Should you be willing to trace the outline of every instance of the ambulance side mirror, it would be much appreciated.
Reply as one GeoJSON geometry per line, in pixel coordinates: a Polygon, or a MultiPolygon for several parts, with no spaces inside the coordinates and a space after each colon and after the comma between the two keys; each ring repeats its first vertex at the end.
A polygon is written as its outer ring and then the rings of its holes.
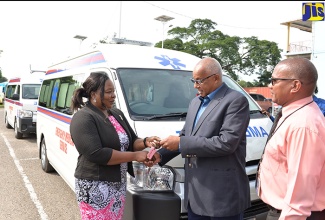
{"type": "Polygon", "coordinates": [[[15,100],[19,100],[19,94],[15,94],[17,93],[13,94],[12,99],[15,100]]]}

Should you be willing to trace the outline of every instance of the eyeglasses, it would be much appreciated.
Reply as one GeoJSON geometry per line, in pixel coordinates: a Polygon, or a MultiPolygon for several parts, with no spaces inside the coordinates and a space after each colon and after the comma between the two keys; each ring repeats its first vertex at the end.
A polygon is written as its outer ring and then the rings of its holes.
{"type": "Polygon", "coordinates": [[[200,85],[207,79],[214,75],[215,75],[217,74],[212,74],[202,79],[196,80],[193,78],[190,79],[192,83],[196,83],[200,85]]]}
{"type": "MultiPolygon", "coordinates": [[[[279,80],[298,80],[298,79],[283,78],[270,78],[270,79],[272,86],[279,80]]],[[[301,84],[303,83],[299,80],[301,82],[301,84]]]]}

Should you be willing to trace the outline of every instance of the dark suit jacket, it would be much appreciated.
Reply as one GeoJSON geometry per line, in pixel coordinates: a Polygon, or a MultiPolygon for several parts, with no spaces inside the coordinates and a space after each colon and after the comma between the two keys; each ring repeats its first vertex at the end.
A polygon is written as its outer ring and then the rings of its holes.
{"type": "MultiPolygon", "coordinates": [[[[246,144],[246,130],[248,126],[250,118],[249,107],[248,101],[244,95],[237,91],[230,89],[225,83],[210,102],[194,128],[193,127],[196,115],[201,103],[198,97],[194,98],[190,103],[185,124],[180,134],[180,152],[185,161],[185,206],[190,203],[192,211],[199,215],[222,217],[235,215],[240,213],[250,206],[250,195],[249,182],[245,170],[246,144]]],[[[165,149],[161,149],[162,160],[160,165],[163,165],[171,159],[179,154],[179,152],[173,152],[165,149]]]]}

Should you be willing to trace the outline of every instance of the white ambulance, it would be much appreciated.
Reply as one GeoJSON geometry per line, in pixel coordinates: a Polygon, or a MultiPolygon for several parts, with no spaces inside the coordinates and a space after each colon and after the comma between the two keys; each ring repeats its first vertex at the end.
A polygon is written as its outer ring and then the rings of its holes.
{"type": "Polygon", "coordinates": [[[6,88],[4,104],[4,112],[5,124],[8,129],[14,128],[16,138],[21,139],[24,134],[35,133],[36,129],[37,107],[38,97],[42,81],[42,77],[31,75],[26,76],[13,78],[9,80],[6,88]]]}
{"type": "MultiPolygon", "coordinates": [[[[190,100],[195,97],[197,91],[190,80],[193,68],[201,58],[186,53],[165,49],[141,46],[121,44],[106,44],[80,55],[50,66],[46,74],[41,88],[38,105],[37,140],[42,169],[46,172],[50,172],[55,169],[73,190],[75,186],[74,172],[77,163],[78,153],[70,137],[69,128],[72,116],[70,109],[71,99],[74,90],[80,87],[89,74],[93,72],[106,72],[114,84],[116,91],[116,107],[124,112],[130,124],[139,137],[156,135],[162,138],[172,135],[177,135],[183,126],[190,100]]],[[[175,220],[187,218],[187,212],[183,203],[184,195],[184,161],[179,155],[163,167],[156,166],[149,169],[138,163],[134,162],[135,178],[128,177],[127,199],[124,216],[124,220],[175,220]]],[[[249,101],[251,120],[246,134],[247,138],[247,162],[246,171],[250,182],[252,207],[245,211],[245,219],[264,219],[268,208],[257,196],[254,189],[256,168],[261,156],[272,123],[268,117],[260,113],[260,108],[252,98],[235,82],[229,77],[224,75],[223,80],[230,87],[243,93],[249,101]]]]}

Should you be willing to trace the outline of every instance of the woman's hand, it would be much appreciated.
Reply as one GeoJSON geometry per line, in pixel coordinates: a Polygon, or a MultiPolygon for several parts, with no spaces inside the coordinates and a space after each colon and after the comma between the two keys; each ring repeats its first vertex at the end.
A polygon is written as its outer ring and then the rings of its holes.
{"type": "Polygon", "coordinates": [[[147,160],[143,162],[145,166],[146,165],[147,167],[151,167],[156,164],[157,164],[161,161],[160,154],[157,152],[156,152],[151,159],[152,160],[147,159],[147,160]]]}
{"type": "Polygon", "coordinates": [[[134,152],[135,154],[135,161],[139,162],[143,162],[147,160],[147,157],[148,151],[138,151],[134,152]]]}

